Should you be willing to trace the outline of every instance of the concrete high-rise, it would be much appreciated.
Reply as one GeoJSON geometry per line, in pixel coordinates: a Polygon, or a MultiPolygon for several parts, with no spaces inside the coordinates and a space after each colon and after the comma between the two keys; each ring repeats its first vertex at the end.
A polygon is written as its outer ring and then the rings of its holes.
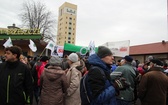
{"type": "Polygon", "coordinates": [[[76,27],[77,11],[77,5],[72,4],[67,2],[66,2],[61,6],[59,8],[58,25],[57,32],[57,45],[64,46],[64,43],[68,43],[75,44],[76,36],[76,27]]]}

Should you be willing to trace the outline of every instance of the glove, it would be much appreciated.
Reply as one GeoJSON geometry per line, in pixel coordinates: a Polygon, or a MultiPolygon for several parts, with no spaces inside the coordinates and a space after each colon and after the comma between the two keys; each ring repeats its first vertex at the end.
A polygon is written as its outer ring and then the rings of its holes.
{"type": "Polygon", "coordinates": [[[113,84],[116,89],[119,90],[126,90],[124,89],[129,88],[130,84],[127,80],[126,82],[126,79],[122,77],[122,78],[115,79],[114,84],[113,84]]]}

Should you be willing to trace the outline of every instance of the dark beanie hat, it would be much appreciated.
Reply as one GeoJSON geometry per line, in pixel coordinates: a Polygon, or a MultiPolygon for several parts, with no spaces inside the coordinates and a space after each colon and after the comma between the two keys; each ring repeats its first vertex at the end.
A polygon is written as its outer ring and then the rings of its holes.
{"type": "Polygon", "coordinates": [[[40,61],[45,62],[50,59],[49,58],[49,57],[46,56],[42,56],[40,60],[40,61]]]}
{"type": "Polygon", "coordinates": [[[124,59],[128,62],[132,62],[133,60],[134,59],[130,56],[126,56],[122,59],[124,59]]]}
{"type": "Polygon", "coordinates": [[[110,49],[104,46],[99,46],[98,49],[97,55],[101,58],[103,58],[107,56],[112,55],[112,53],[110,49]]]}
{"type": "Polygon", "coordinates": [[[149,61],[157,65],[162,66],[163,66],[163,63],[158,59],[153,59],[149,61]]]}

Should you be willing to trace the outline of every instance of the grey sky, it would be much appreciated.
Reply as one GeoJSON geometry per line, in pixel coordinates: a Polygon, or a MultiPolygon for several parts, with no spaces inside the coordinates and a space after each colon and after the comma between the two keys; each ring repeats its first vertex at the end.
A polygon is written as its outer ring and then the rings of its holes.
{"type": "MultiPolygon", "coordinates": [[[[119,41],[130,40],[130,45],[137,45],[151,43],[160,42],[164,40],[168,41],[167,24],[167,0],[54,0],[39,0],[46,4],[48,10],[52,11],[57,21],[58,15],[58,10],[61,5],[66,1],[77,5],[78,7],[77,14],[77,18],[76,45],[88,46],[90,41],[94,41],[96,46],[98,46],[110,41],[114,42],[119,41]]],[[[19,19],[18,14],[21,13],[22,4],[25,0],[0,0],[0,27],[6,27],[14,23],[17,25],[21,25],[21,21],[19,19]]]]}

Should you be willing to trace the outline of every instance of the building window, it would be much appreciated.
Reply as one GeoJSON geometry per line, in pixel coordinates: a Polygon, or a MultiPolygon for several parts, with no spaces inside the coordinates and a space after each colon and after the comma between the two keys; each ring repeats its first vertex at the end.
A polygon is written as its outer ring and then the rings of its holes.
{"type": "Polygon", "coordinates": [[[75,25],[75,23],[72,24],[75,25]]]}
{"type": "Polygon", "coordinates": [[[65,38],[66,40],[66,37],[65,38]]]}
{"type": "Polygon", "coordinates": [[[75,21],[75,18],[74,19],[75,21]]]}
{"type": "Polygon", "coordinates": [[[67,32],[64,33],[67,34],[67,32]]]}
{"type": "Polygon", "coordinates": [[[63,10],[61,8],[60,15],[61,16],[62,16],[62,12],[63,10]]]}
{"type": "Polygon", "coordinates": [[[69,32],[69,35],[71,35],[71,32],[69,32]]]}
{"type": "Polygon", "coordinates": [[[75,28],[72,29],[75,30],[75,28]]]}
{"type": "Polygon", "coordinates": [[[71,30],[71,27],[68,28],[71,30]]]}
{"type": "Polygon", "coordinates": [[[68,43],[71,43],[69,40],[68,43]]]}
{"type": "Polygon", "coordinates": [[[69,40],[72,38],[68,37],[68,41],[69,40]]]}
{"type": "Polygon", "coordinates": [[[69,19],[72,20],[71,16],[69,19]]]}
{"type": "Polygon", "coordinates": [[[67,22],[66,23],[67,25],[67,22]]]}
{"type": "Polygon", "coordinates": [[[70,25],[73,23],[69,22],[69,26],[70,25]]]}

